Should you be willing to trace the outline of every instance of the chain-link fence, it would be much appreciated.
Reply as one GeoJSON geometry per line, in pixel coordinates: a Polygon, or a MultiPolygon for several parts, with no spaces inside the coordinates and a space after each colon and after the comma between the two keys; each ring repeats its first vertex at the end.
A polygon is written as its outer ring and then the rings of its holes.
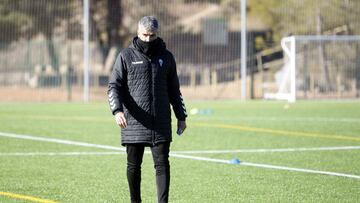
{"type": "MultiPolygon", "coordinates": [[[[107,84],[114,60],[118,52],[129,44],[136,33],[138,19],[146,15],[154,15],[159,19],[161,26],[160,36],[165,40],[168,49],[175,55],[181,87],[185,97],[189,99],[241,99],[240,51],[241,43],[240,0],[209,0],[205,1],[193,0],[90,0],[90,100],[105,100],[107,84]]],[[[83,57],[83,0],[2,0],[0,4],[0,101],[81,101],[83,97],[84,66],[83,57]]],[[[359,34],[360,11],[360,3],[355,0],[321,0],[317,1],[275,0],[248,0],[247,35],[247,98],[262,98],[268,86],[274,85],[274,76],[284,65],[283,52],[280,46],[280,38],[291,35],[354,35],[359,34]]]]}

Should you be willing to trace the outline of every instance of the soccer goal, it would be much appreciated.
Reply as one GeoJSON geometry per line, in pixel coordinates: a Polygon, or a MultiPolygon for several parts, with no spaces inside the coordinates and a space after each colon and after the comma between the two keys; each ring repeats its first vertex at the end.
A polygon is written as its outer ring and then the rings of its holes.
{"type": "Polygon", "coordinates": [[[331,36],[317,35],[315,36],[296,36],[286,37],[281,40],[281,44],[284,55],[284,62],[280,69],[273,72],[272,78],[274,86],[271,90],[264,91],[264,99],[270,99],[287,100],[294,103],[298,99],[340,99],[355,98],[359,97],[360,83],[360,36],[331,36]]]}

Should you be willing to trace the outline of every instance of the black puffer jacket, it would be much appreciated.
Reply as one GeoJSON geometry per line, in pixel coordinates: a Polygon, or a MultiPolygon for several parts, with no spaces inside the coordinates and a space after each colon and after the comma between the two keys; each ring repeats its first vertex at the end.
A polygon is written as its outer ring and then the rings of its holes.
{"type": "Polygon", "coordinates": [[[140,48],[136,41],[140,39],[135,37],[130,47],[121,51],[116,60],[114,66],[108,89],[109,102],[111,110],[114,115],[119,111],[124,112],[128,125],[126,128],[122,129],[121,137],[122,145],[133,143],[143,143],[153,145],[160,142],[172,141],[171,130],[171,114],[170,103],[178,120],[184,120],[187,116],[186,110],[180,90],[175,61],[173,55],[167,50],[164,42],[158,37],[158,45],[156,50],[152,55],[142,53],[140,48]]]}

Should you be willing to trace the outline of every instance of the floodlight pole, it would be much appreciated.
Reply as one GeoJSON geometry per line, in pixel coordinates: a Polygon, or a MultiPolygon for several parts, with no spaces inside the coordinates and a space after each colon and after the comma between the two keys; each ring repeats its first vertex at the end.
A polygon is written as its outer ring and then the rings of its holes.
{"type": "Polygon", "coordinates": [[[90,65],[89,61],[90,57],[89,48],[89,0],[83,0],[83,8],[84,14],[83,12],[84,17],[83,21],[83,37],[84,49],[83,54],[84,54],[83,58],[84,70],[83,75],[84,73],[83,79],[84,77],[83,97],[84,102],[89,102],[89,75],[90,65]]]}
{"type": "Polygon", "coordinates": [[[247,0],[240,0],[241,2],[241,100],[244,101],[246,100],[247,90],[246,79],[247,59],[247,49],[246,51],[247,45],[247,38],[246,34],[247,30],[247,15],[246,10],[247,4],[247,0]]]}

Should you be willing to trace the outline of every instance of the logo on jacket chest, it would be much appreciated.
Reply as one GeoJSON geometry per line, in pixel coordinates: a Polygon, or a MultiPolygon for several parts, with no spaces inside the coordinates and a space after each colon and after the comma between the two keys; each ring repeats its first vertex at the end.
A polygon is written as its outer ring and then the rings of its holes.
{"type": "Polygon", "coordinates": [[[143,64],[143,61],[133,61],[132,64],[143,64]]]}
{"type": "Polygon", "coordinates": [[[161,59],[158,60],[160,67],[164,66],[163,65],[163,60],[161,59]]]}

